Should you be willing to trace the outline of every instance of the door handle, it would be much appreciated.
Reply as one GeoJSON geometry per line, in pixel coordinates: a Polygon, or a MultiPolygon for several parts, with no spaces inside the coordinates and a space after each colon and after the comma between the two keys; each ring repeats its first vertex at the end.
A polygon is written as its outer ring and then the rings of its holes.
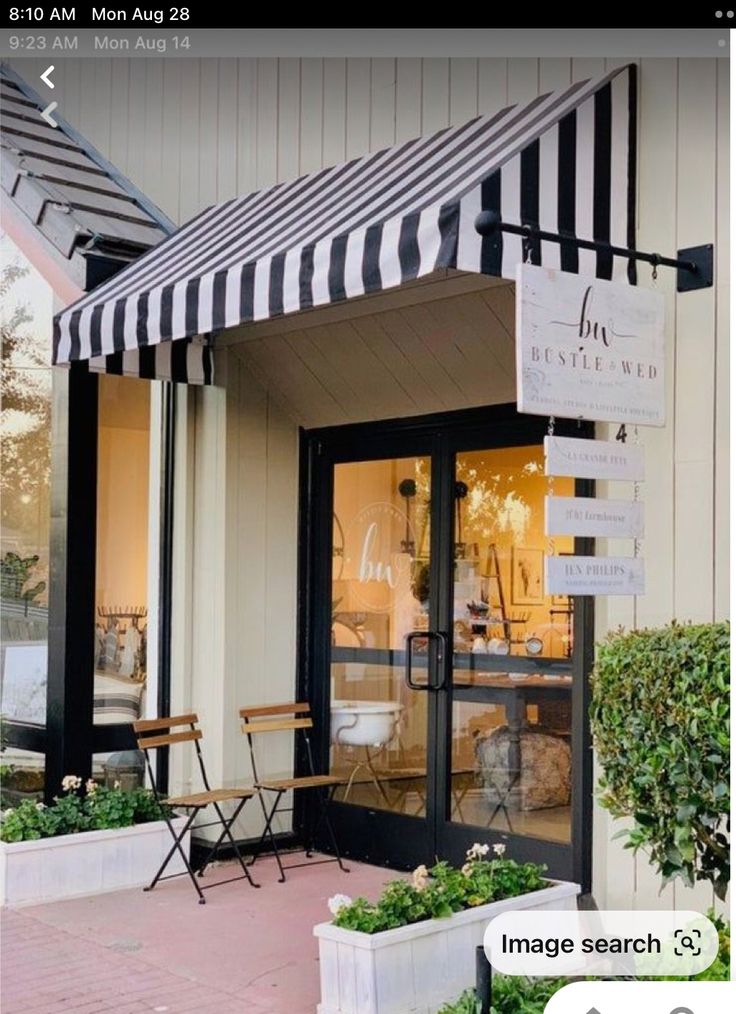
{"type": "Polygon", "coordinates": [[[443,689],[445,678],[442,667],[447,651],[447,637],[443,632],[435,631],[413,631],[405,636],[405,683],[410,689],[425,691],[443,689]],[[441,674],[441,678],[436,684],[424,683],[416,683],[412,678],[412,665],[413,655],[412,648],[413,642],[418,639],[436,642],[437,646],[435,659],[441,674]]]}
{"type": "Polygon", "coordinates": [[[443,662],[444,663],[448,648],[448,641],[447,636],[444,632],[436,631],[431,634],[437,642],[436,661],[437,670],[439,677],[438,682],[431,687],[435,690],[442,690],[445,684],[446,672],[443,662]]]}

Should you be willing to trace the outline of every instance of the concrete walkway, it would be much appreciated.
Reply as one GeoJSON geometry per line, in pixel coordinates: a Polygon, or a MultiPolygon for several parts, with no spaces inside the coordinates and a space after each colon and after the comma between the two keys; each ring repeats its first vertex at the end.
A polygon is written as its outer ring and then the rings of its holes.
{"type": "MultiPolygon", "coordinates": [[[[390,871],[349,861],[350,873],[342,873],[334,863],[289,871],[286,884],[278,884],[275,861],[267,857],[255,864],[255,879],[263,886],[255,891],[243,880],[206,893],[207,905],[200,906],[190,883],[184,878],[163,883],[146,895],[139,889],[2,912],[2,1014],[185,1014],[314,1014],[319,996],[319,971],[313,925],[330,918],[326,900],[335,893],[375,897],[385,881],[396,875],[390,871]]],[[[233,863],[225,863],[207,873],[205,883],[234,876],[233,863]]]]}

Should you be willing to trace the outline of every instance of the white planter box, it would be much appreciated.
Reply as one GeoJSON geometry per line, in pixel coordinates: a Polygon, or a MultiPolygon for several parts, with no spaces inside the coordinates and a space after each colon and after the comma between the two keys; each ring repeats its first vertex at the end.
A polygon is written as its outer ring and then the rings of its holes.
{"type": "MultiPolygon", "coordinates": [[[[47,902],[145,885],[150,882],[174,842],[165,821],[156,821],[124,828],[86,832],[17,843],[0,843],[0,904],[13,906],[47,902]]],[[[178,852],[167,867],[166,874],[179,872],[186,869],[178,852]]],[[[179,834],[184,823],[184,818],[174,818],[173,823],[179,834]]],[[[190,839],[188,834],[184,846],[188,851],[190,839]]]]}
{"type": "Polygon", "coordinates": [[[551,886],[535,892],[456,913],[447,919],[430,920],[371,935],[340,928],[328,923],[318,924],[313,933],[319,940],[321,1002],[318,1007],[319,1014],[434,1014],[445,1003],[454,1001],[475,982],[475,948],[482,943],[485,928],[494,917],[509,910],[575,910],[580,886],[565,882],[552,882],[551,886]]]}

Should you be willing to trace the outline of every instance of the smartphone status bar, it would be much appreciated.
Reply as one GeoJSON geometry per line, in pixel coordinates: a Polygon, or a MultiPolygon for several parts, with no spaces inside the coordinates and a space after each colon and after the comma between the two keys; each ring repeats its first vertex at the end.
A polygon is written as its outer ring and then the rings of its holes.
{"type": "Polygon", "coordinates": [[[147,29],[164,27],[174,29],[292,29],[300,31],[334,29],[382,30],[432,28],[442,31],[455,28],[486,29],[616,29],[721,28],[736,23],[736,3],[729,5],[650,5],[638,3],[562,7],[554,4],[531,10],[523,5],[509,5],[508,9],[485,11],[457,8],[438,12],[405,12],[395,7],[383,12],[374,5],[359,11],[323,13],[312,8],[307,17],[286,7],[282,10],[272,4],[262,11],[239,10],[231,6],[192,2],[185,6],[156,5],[52,4],[4,6],[1,27],[30,29],[47,28],[120,28],[147,29]]]}

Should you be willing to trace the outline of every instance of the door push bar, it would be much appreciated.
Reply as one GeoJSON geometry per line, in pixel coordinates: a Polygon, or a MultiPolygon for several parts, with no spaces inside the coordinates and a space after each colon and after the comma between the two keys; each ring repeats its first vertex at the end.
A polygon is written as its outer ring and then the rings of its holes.
{"type": "Polygon", "coordinates": [[[647,253],[633,249],[611,245],[606,242],[583,239],[567,233],[559,233],[542,230],[538,225],[528,224],[520,225],[504,222],[498,212],[484,209],[475,219],[475,229],[482,237],[489,237],[500,232],[506,232],[524,237],[530,241],[545,241],[613,255],[628,259],[647,262],[656,270],[660,266],[677,269],[677,292],[684,292],[713,287],[714,244],[678,249],[677,258],[669,258],[656,253],[647,253]]]}
{"type": "Polygon", "coordinates": [[[448,642],[447,637],[444,633],[437,631],[413,631],[405,636],[405,683],[410,689],[424,691],[433,690],[437,691],[442,689],[445,683],[445,675],[442,666],[447,653],[448,642]],[[435,660],[440,676],[436,684],[414,682],[412,678],[412,665],[413,653],[412,648],[414,641],[419,639],[436,641],[437,645],[435,660]]]}

